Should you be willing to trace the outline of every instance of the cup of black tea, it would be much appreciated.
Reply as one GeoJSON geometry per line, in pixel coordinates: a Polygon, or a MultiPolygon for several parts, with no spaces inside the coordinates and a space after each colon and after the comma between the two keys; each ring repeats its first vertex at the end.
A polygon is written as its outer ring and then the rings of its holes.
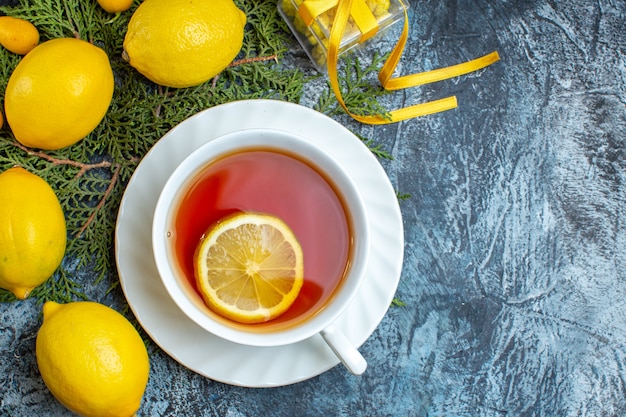
{"type": "Polygon", "coordinates": [[[201,146],[184,159],[167,180],[156,205],[152,229],[153,252],[161,280],[175,304],[193,321],[206,331],[231,342],[252,346],[276,346],[290,344],[321,335],[342,362],[355,374],[361,374],[366,368],[365,360],[334,323],[356,296],[365,276],[370,248],[369,218],[359,191],[351,177],[331,155],[317,143],[293,133],[271,129],[245,129],[220,136],[201,146]],[[249,310],[271,312],[271,306],[281,304],[284,308],[277,314],[247,314],[249,310]],[[276,219],[273,230],[264,219],[276,219]],[[266,243],[270,238],[276,241],[277,234],[281,245],[266,243]],[[249,227],[255,227],[253,234],[242,233],[249,227]]]}

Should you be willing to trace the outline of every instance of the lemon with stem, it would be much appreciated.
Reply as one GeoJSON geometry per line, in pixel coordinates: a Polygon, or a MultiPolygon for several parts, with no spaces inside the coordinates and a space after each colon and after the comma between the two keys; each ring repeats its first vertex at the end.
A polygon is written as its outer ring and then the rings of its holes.
{"type": "Polygon", "coordinates": [[[0,16],[0,44],[8,50],[19,55],[25,55],[38,45],[40,36],[37,28],[29,21],[19,18],[8,16],[0,16]]]}
{"type": "Polygon", "coordinates": [[[17,140],[26,146],[48,150],[55,150],[69,146],[81,140],[95,129],[105,116],[112,99],[114,87],[113,73],[107,54],[100,48],[86,41],[74,38],[56,38],[42,43],[33,49],[24,57],[13,71],[7,84],[4,100],[6,120],[17,140]]]}
{"type": "Polygon", "coordinates": [[[131,323],[122,315],[111,308],[97,302],[83,301],[64,304],[48,301],[43,305],[43,322],[37,335],[36,344],[36,355],[39,371],[50,392],[67,408],[75,413],[85,417],[132,417],[138,410],[149,379],[149,359],[145,345],[139,334],[131,323]]]}
{"type": "Polygon", "coordinates": [[[140,73],[157,84],[178,88],[191,87],[204,83],[224,70],[234,59],[242,48],[246,15],[230,0],[145,0],[135,11],[129,22],[123,45],[123,58],[140,73]]]}
{"type": "Polygon", "coordinates": [[[62,261],[66,249],[67,229],[63,210],[53,189],[45,180],[21,167],[13,167],[0,174],[0,287],[11,291],[19,299],[26,299],[31,291],[51,277],[62,261]]]}

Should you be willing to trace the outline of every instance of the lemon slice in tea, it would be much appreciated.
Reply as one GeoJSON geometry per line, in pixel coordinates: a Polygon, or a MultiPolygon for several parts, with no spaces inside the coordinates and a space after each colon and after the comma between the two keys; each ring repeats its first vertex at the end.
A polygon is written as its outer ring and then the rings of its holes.
{"type": "Polygon", "coordinates": [[[279,218],[272,215],[249,212],[242,212],[225,218],[208,230],[198,246],[195,255],[195,275],[199,290],[208,306],[217,313],[234,321],[242,323],[259,323],[271,320],[282,314],[292,305],[299,293],[303,283],[303,251],[292,230],[279,218]]]}

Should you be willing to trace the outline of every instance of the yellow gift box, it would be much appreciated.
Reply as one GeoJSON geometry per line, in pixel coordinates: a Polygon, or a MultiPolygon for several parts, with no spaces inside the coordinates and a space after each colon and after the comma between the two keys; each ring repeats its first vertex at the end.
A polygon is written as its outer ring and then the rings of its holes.
{"type": "MultiPolygon", "coordinates": [[[[278,11],[299,43],[307,54],[316,69],[323,73],[327,72],[327,62],[330,34],[335,14],[335,7],[317,14],[329,5],[329,2],[314,0],[278,0],[278,11]]],[[[404,12],[409,6],[401,0],[365,0],[361,2],[354,2],[355,7],[364,6],[368,9],[352,13],[358,17],[351,16],[343,34],[339,49],[339,57],[356,47],[363,46],[369,40],[373,38],[383,36],[388,29],[401,24],[404,17],[404,12]],[[368,29],[363,27],[369,24],[368,29]]]]}
{"type": "Polygon", "coordinates": [[[339,103],[349,115],[358,121],[369,124],[387,124],[457,108],[457,100],[455,96],[446,97],[393,110],[384,114],[358,115],[350,110],[343,99],[338,76],[338,61],[341,55],[358,45],[362,45],[399,21],[404,21],[402,32],[396,44],[379,72],[378,77],[383,88],[387,90],[398,90],[440,81],[460,76],[486,67],[500,59],[497,51],[463,63],[428,71],[405,75],[393,76],[409,37],[409,29],[407,8],[401,0],[279,0],[278,7],[281,14],[319,71],[327,70],[331,86],[339,103]]]}

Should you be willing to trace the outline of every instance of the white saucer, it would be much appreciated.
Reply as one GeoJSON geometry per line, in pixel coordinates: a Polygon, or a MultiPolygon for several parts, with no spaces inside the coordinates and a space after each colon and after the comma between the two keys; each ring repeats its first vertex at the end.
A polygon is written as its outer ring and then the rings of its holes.
{"type": "Polygon", "coordinates": [[[164,351],[181,364],[201,375],[228,384],[251,387],[268,387],[292,384],[316,376],[337,365],[339,361],[319,335],[298,343],[281,347],[257,348],[231,343],[206,332],[186,317],[169,297],[158,275],[151,248],[151,225],[157,198],[169,175],[186,156],[201,145],[221,135],[244,128],[270,128],[292,132],[318,143],[342,163],[359,186],[371,219],[372,247],[367,274],[358,295],[336,324],[356,347],[361,346],[380,323],[391,303],[399,282],[403,259],[404,239],[401,215],[396,194],[384,170],[368,148],[347,129],[327,116],[297,104],[272,100],[244,100],[217,106],[198,113],[172,129],[146,154],[130,180],[120,205],[116,229],[116,260],[122,288],[134,314],[147,333],[164,351]]]}

